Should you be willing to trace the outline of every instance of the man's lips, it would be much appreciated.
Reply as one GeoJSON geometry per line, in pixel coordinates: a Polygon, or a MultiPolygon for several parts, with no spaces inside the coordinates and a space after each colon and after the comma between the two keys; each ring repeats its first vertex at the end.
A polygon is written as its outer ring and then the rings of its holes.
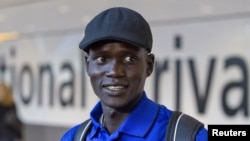
{"type": "Polygon", "coordinates": [[[111,91],[117,91],[125,89],[129,86],[128,85],[118,84],[107,84],[102,86],[104,87],[102,88],[106,88],[111,91]]]}

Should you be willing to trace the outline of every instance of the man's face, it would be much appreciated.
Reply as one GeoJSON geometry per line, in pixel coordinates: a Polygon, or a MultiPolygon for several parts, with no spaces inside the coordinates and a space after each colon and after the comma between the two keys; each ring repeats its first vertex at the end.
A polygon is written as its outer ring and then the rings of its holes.
{"type": "Polygon", "coordinates": [[[111,42],[99,44],[91,48],[87,57],[86,55],[86,60],[87,72],[90,78],[93,89],[96,94],[100,99],[103,105],[113,108],[118,109],[124,110],[132,108],[138,101],[142,95],[146,78],[152,73],[154,61],[154,55],[150,54],[144,49],[135,47],[125,43],[119,42],[111,42]]]}

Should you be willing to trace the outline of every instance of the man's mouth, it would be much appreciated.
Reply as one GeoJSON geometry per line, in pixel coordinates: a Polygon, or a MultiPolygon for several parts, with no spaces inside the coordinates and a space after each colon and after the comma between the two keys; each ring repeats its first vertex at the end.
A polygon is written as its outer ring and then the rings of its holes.
{"type": "Polygon", "coordinates": [[[108,90],[116,91],[121,90],[127,87],[123,86],[106,86],[106,88],[110,89],[108,90]]]}
{"type": "Polygon", "coordinates": [[[116,92],[124,90],[129,87],[127,86],[129,85],[123,84],[106,84],[102,86],[104,87],[103,88],[107,89],[107,90],[115,92],[116,90],[116,92]]]}

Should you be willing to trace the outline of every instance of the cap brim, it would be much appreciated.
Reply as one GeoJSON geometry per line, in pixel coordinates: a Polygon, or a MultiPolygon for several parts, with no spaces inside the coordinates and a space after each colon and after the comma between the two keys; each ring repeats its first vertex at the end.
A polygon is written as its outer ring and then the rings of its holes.
{"type": "Polygon", "coordinates": [[[110,37],[101,37],[103,38],[98,38],[94,40],[88,41],[82,40],[79,45],[79,48],[85,51],[88,51],[91,46],[92,45],[99,42],[106,41],[118,41],[122,42],[127,43],[134,46],[139,48],[143,48],[148,49],[142,45],[141,45],[130,40],[122,39],[124,38],[110,37]]]}

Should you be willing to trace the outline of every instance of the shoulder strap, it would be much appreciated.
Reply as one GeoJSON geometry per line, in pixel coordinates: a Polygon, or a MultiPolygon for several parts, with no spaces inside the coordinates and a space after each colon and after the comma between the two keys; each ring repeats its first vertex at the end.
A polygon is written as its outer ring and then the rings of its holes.
{"type": "Polygon", "coordinates": [[[76,133],[74,137],[74,141],[84,141],[86,135],[91,126],[91,121],[92,120],[88,119],[87,120],[80,124],[78,129],[77,129],[76,133]]]}
{"type": "Polygon", "coordinates": [[[170,119],[167,129],[166,137],[166,141],[195,141],[195,139],[196,135],[200,128],[204,126],[204,124],[192,117],[188,115],[181,113],[183,112],[174,111],[170,119]]]}

